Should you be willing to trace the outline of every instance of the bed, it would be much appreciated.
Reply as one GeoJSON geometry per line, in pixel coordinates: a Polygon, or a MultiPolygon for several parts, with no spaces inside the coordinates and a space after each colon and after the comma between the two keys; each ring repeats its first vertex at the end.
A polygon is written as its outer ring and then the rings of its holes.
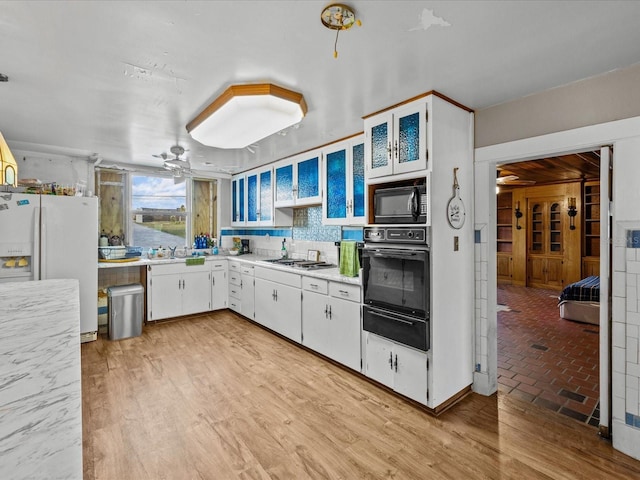
{"type": "Polygon", "coordinates": [[[599,276],[590,276],[571,284],[565,287],[560,295],[558,304],[561,318],[571,320],[598,325],[599,323],[599,291],[600,289],[599,276]]]}

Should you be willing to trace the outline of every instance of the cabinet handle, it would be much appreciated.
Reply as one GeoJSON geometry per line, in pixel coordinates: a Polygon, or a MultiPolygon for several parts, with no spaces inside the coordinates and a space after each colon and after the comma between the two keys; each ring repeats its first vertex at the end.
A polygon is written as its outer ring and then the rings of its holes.
{"type": "Polygon", "coordinates": [[[277,303],[278,299],[277,290],[273,291],[275,292],[275,300],[277,303]]]}
{"type": "Polygon", "coordinates": [[[390,369],[393,369],[393,356],[392,352],[390,352],[389,361],[390,369]]]}
{"type": "Polygon", "coordinates": [[[183,278],[182,283],[183,288],[184,290],[186,286],[185,281],[183,278]]]}
{"type": "Polygon", "coordinates": [[[387,152],[389,160],[393,159],[392,158],[391,140],[390,142],[389,140],[387,147],[387,152]]]}
{"type": "Polygon", "coordinates": [[[215,277],[212,277],[212,285],[215,286],[215,277]]]}
{"type": "Polygon", "coordinates": [[[328,305],[325,305],[325,311],[324,309],[325,317],[326,318],[328,318],[328,305]]]}
{"type": "Polygon", "coordinates": [[[395,157],[397,160],[398,156],[398,142],[397,139],[394,143],[394,149],[395,157]]]}
{"type": "Polygon", "coordinates": [[[316,289],[320,287],[316,284],[310,284],[310,287],[316,289]]]}
{"type": "Polygon", "coordinates": [[[394,367],[396,373],[398,370],[397,353],[395,356],[395,360],[394,367]]]}
{"type": "Polygon", "coordinates": [[[181,281],[179,278],[178,283],[178,288],[181,289],[181,281]]]}
{"type": "Polygon", "coordinates": [[[329,310],[328,315],[329,313],[329,319],[332,319],[332,313],[331,306],[329,306],[329,310]]]}
{"type": "Polygon", "coordinates": [[[339,290],[338,292],[343,296],[349,296],[349,292],[344,290],[339,290]]]}

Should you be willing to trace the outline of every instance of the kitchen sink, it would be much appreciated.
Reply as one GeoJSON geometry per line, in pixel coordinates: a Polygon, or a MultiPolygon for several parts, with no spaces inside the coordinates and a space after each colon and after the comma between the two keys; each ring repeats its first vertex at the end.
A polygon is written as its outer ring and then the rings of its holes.
{"type": "Polygon", "coordinates": [[[263,260],[266,262],[274,264],[309,270],[328,268],[335,268],[336,265],[320,261],[311,261],[300,259],[293,259],[278,258],[274,259],[263,260]]]}

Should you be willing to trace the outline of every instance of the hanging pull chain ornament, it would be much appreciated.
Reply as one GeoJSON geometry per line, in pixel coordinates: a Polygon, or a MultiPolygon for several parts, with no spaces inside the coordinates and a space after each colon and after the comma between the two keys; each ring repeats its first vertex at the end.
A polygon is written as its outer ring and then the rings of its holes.
{"type": "Polygon", "coordinates": [[[338,58],[337,43],[340,30],[346,30],[350,28],[355,24],[361,26],[361,20],[356,20],[354,11],[349,7],[343,4],[331,4],[324,8],[321,15],[321,21],[325,27],[336,30],[336,35],[334,45],[334,50],[333,54],[334,58],[338,58]]]}
{"type": "Polygon", "coordinates": [[[457,176],[458,167],[453,169],[454,182],[453,187],[454,194],[447,204],[447,219],[451,227],[455,229],[460,229],[464,225],[465,219],[465,208],[461,198],[460,197],[460,187],[458,183],[457,176]]]}

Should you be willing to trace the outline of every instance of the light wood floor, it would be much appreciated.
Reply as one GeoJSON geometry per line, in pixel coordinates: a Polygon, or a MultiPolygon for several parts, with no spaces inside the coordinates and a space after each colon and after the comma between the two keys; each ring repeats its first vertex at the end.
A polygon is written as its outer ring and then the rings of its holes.
{"type": "Polygon", "coordinates": [[[437,419],[388,392],[272,334],[228,311],[146,327],[142,337],[114,342],[103,339],[82,345],[84,479],[136,479],[465,479],[482,478],[553,479],[640,478],[640,463],[618,452],[597,436],[595,428],[505,395],[487,397],[471,394],[437,419]]]}

